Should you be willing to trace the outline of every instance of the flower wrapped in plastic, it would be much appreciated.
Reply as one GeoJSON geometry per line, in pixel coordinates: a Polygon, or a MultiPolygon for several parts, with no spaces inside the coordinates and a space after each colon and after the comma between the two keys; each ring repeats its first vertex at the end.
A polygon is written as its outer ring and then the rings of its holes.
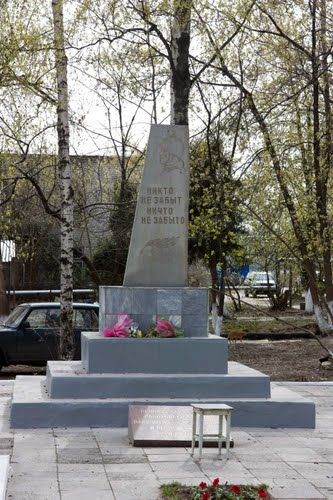
{"type": "Polygon", "coordinates": [[[174,337],[174,327],[170,321],[169,320],[157,319],[156,323],[155,330],[159,335],[161,337],[174,337]]]}
{"type": "Polygon", "coordinates": [[[133,323],[133,320],[128,317],[128,315],[123,312],[123,313],[119,314],[118,317],[118,321],[115,326],[111,329],[107,328],[104,329],[104,337],[129,337],[130,333],[130,329],[133,323]]]}
{"type": "Polygon", "coordinates": [[[157,319],[156,324],[152,326],[145,336],[146,337],[166,338],[183,337],[185,332],[179,328],[175,328],[171,321],[166,319],[157,319]]]}

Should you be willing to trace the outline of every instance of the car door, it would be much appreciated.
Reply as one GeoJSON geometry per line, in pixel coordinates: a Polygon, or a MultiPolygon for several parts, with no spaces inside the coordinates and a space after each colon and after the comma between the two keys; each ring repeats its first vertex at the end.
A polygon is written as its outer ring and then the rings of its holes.
{"type": "Polygon", "coordinates": [[[20,327],[18,333],[18,359],[22,361],[40,362],[44,362],[48,360],[57,359],[58,348],[57,350],[59,331],[59,327],[55,318],[57,310],[46,308],[32,308],[20,327]]]}

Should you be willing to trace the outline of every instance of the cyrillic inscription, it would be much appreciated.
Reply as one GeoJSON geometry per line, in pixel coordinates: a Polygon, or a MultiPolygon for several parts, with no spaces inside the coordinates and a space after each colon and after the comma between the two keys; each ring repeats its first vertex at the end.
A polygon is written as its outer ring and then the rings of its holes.
{"type": "Polygon", "coordinates": [[[182,196],[178,196],[175,188],[170,186],[166,187],[150,186],[146,188],[146,193],[140,197],[140,201],[143,208],[144,215],[141,216],[141,224],[172,224],[176,225],[181,224],[185,224],[185,218],[181,212],[182,208],[182,196]]]}

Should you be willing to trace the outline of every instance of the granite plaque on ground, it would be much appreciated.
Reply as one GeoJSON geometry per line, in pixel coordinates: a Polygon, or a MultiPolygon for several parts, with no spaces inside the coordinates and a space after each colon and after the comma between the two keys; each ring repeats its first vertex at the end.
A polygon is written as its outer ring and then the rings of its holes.
{"type": "Polygon", "coordinates": [[[188,127],[171,125],[153,125],[150,132],[143,175],[140,187],[123,285],[128,286],[167,286],[181,287],[186,286],[187,280],[188,215],[189,189],[188,127]]]}
{"type": "MultiPolygon", "coordinates": [[[[193,411],[191,406],[171,406],[149,405],[130,405],[129,410],[128,433],[129,441],[133,446],[142,447],[190,447],[192,440],[192,413],[193,411]]],[[[204,434],[214,434],[218,432],[218,418],[215,416],[205,416],[204,421],[204,434]]],[[[203,447],[217,447],[217,442],[204,441],[203,447]]],[[[229,446],[233,446],[232,438],[229,446]]]]}

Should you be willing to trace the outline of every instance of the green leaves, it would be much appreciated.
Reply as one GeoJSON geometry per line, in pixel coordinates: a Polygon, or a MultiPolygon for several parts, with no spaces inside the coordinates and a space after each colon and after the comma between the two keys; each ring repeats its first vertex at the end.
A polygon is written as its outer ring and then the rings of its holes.
{"type": "Polygon", "coordinates": [[[237,194],[239,194],[239,184],[232,176],[232,164],[222,153],[223,149],[217,130],[213,129],[208,143],[204,136],[191,144],[191,171],[190,194],[190,218],[189,225],[190,247],[190,255],[192,259],[199,258],[204,259],[209,266],[212,256],[217,262],[227,257],[238,257],[242,254],[238,236],[242,230],[240,213],[237,207],[237,194]]]}

